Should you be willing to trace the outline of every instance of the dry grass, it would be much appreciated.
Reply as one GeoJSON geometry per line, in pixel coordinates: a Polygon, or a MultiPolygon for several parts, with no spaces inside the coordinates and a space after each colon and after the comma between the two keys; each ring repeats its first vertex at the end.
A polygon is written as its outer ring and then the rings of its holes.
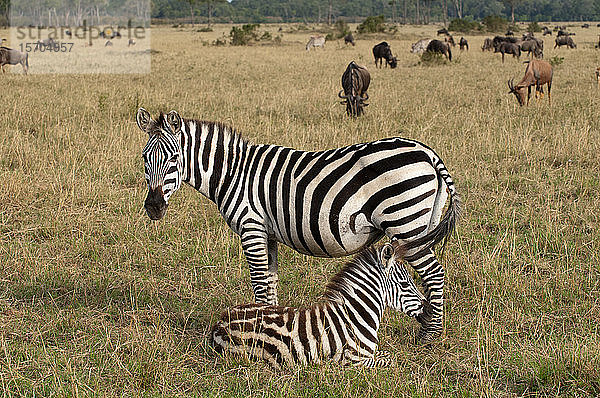
{"type": "MultiPolygon", "coordinates": [[[[3,75],[0,96],[0,204],[0,385],[4,395],[293,396],[430,396],[600,395],[600,267],[599,226],[600,178],[600,92],[593,77],[600,55],[593,47],[598,29],[574,29],[578,50],[552,50],[551,38],[545,38],[546,58],[565,57],[555,72],[552,107],[542,100],[521,109],[508,91],[506,80],[521,77],[526,66],[509,57],[503,66],[499,54],[481,53],[482,36],[468,36],[471,52],[454,51],[455,63],[424,68],[409,51],[411,41],[434,34],[436,27],[404,27],[394,36],[361,37],[353,49],[336,41],[309,53],[303,48],[311,32],[283,33],[282,45],[238,47],[203,46],[231,28],[219,25],[214,33],[197,33],[189,29],[153,28],[153,53],[152,75],[41,76],[3,75]],[[146,138],[135,126],[134,113],[139,105],[153,112],[175,109],[184,116],[228,122],[251,140],[309,149],[323,149],[400,134],[433,146],[449,168],[464,199],[464,218],[442,261],[447,271],[447,294],[444,338],[427,348],[413,344],[418,325],[401,314],[389,313],[380,334],[383,346],[397,355],[398,367],[378,370],[344,369],[330,364],[278,374],[261,364],[233,358],[216,358],[206,352],[206,335],[214,319],[227,306],[252,300],[248,271],[237,237],[230,232],[212,204],[186,186],[174,196],[164,221],[152,223],[141,210],[145,192],[141,155],[146,138]],[[367,65],[371,71],[370,106],[359,120],[348,119],[336,97],[342,72],[351,59],[367,65]],[[372,65],[371,46],[386,39],[399,59],[399,68],[376,70],[372,65]]],[[[280,302],[296,306],[316,299],[327,280],[345,260],[308,258],[284,248],[280,252],[280,302]]]]}

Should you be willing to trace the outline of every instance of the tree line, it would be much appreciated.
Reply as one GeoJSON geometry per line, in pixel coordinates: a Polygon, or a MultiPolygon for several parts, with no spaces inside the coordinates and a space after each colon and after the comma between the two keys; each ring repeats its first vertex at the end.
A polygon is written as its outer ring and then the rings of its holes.
{"type": "MultiPolygon", "coordinates": [[[[151,16],[155,22],[176,20],[187,23],[202,23],[223,22],[246,23],[289,22],[320,23],[332,23],[341,18],[348,22],[359,22],[368,16],[383,15],[387,22],[419,24],[446,22],[455,18],[478,20],[490,15],[498,15],[514,21],[589,21],[600,20],[600,0],[233,0],[229,2],[225,0],[151,0],[151,16]]],[[[0,0],[0,25],[8,24],[10,0],[0,0]]]]}
{"type": "Polygon", "coordinates": [[[360,22],[367,16],[383,15],[387,22],[419,24],[447,22],[455,18],[480,20],[487,16],[496,15],[504,17],[510,21],[532,22],[549,21],[589,21],[600,20],[600,0],[232,0],[228,2],[224,0],[152,0],[152,18],[189,18],[190,6],[201,21],[206,22],[209,17],[220,22],[251,23],[280,22],[332,23],[341,18],[349,22],[360,22]]]}

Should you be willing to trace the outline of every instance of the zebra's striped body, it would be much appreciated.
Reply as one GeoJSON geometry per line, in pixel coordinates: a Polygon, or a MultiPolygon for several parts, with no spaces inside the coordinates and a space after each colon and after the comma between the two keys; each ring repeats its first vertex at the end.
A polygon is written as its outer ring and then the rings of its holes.
{"type": "Polygon", "coordinates": [[[236,306],[224,312],[212,331],[211,342],[216,350],[251,356],[264,359],[277,368],[282,364],[290,367],[298,363],[304,365],[310,362],[320,362],[323,358],[346,364],[358,364],[368,366],[388,365],[392,361],[389,356],[377,350],[378,341],[377,334],[383,313],[386,307],[402,310],[410,316],[416,316],[422,314],[427,303],[416,287],[413,280],[402,263],[402,248],[395,242],[376,249],[367,248],[346,265],[329,283],[323,301],[310,307],[298,309],[258,303],[236,306]]]}
{"type": "Polygon", "coordinates": [[[327,39],[323,36],[311,36],[311,37],[307,43],[306,48],[308,52],[311,48],[315,48],[319,47],[324,48],[325,43],[327,39]]]}
{"type": "Polygon", "coordinates": [[[170,196],[183,180],[214,202],[232,230],[241,236],[242,246],[250,267],[251,279],[256,301],[277,305],[277,243],[281,242],[299,252],[315,256],[338,257],[354,253],[385,236],[401,241],[408,247],[407,260],[423,279],[427,298],[433,307],[432,321],[423,326],[421,337],[428,340],[441,332],[444,273],[432,250],[432,246],[447,236],[454,227],[458,211],[458,198],[453,182],[440,158],[429,148],[415,141],[399,138],[392,138],[319,152],[308,152],[272,145],[253,145],[243,140],[238,134],[222,124],[183,119],[175,112],[160,116],[157,121],[152,120],[146,110],[140,109],[138,113],[138,126],[151,135],[143,153],[149,190],[145,207],[151,219],[160,219],[164,214],[170,196]],[[441,221],[449,191],[450,205],[441,221]]]}

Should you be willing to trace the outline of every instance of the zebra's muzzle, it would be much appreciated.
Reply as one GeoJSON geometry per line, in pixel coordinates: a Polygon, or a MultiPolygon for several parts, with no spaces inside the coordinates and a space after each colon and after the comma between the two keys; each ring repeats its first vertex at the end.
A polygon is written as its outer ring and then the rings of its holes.
{"type": "Polygon", "coordinates": [[[144,204],[144,207],[148,215],[151,220],[160,220],[164,215],[166,211],[168,205],[164,199],[164,196],[162,191],[162,187],[158,187],[154,189],[149,189],[147,197],[144,204]]]}

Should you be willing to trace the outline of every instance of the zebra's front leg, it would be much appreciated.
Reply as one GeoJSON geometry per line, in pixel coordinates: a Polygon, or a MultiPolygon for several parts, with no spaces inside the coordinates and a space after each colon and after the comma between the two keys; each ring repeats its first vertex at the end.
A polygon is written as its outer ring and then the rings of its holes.
{"type": "Polygon", "coordinates": [[[274,305],[278,305],[277,294],[277,281],[278,283],[276,258],[277,254],[277,247],[276,242],[270,245],[267,233],[256,229],[252,229],[242,233],[241,238],[243,250],[249,265],[251,282],[256,302],[264,303],[274,305]],[[271,264],[272,259],[275,259],[274,264],[271,264]]]}
{"type": "Polygon", "coordinates": [[[444,279],[444,269],[435,256],[433,249],[429,249],[409,251],[405,259],[409,263],[422,279],[425,292],[425,296],[430,305],[426,309],[426,313],[417,318],[421,325],[418,336],[418,341],[422,343],[428,343],[440,336],[443,329],[443,301],[444,279]]]}

